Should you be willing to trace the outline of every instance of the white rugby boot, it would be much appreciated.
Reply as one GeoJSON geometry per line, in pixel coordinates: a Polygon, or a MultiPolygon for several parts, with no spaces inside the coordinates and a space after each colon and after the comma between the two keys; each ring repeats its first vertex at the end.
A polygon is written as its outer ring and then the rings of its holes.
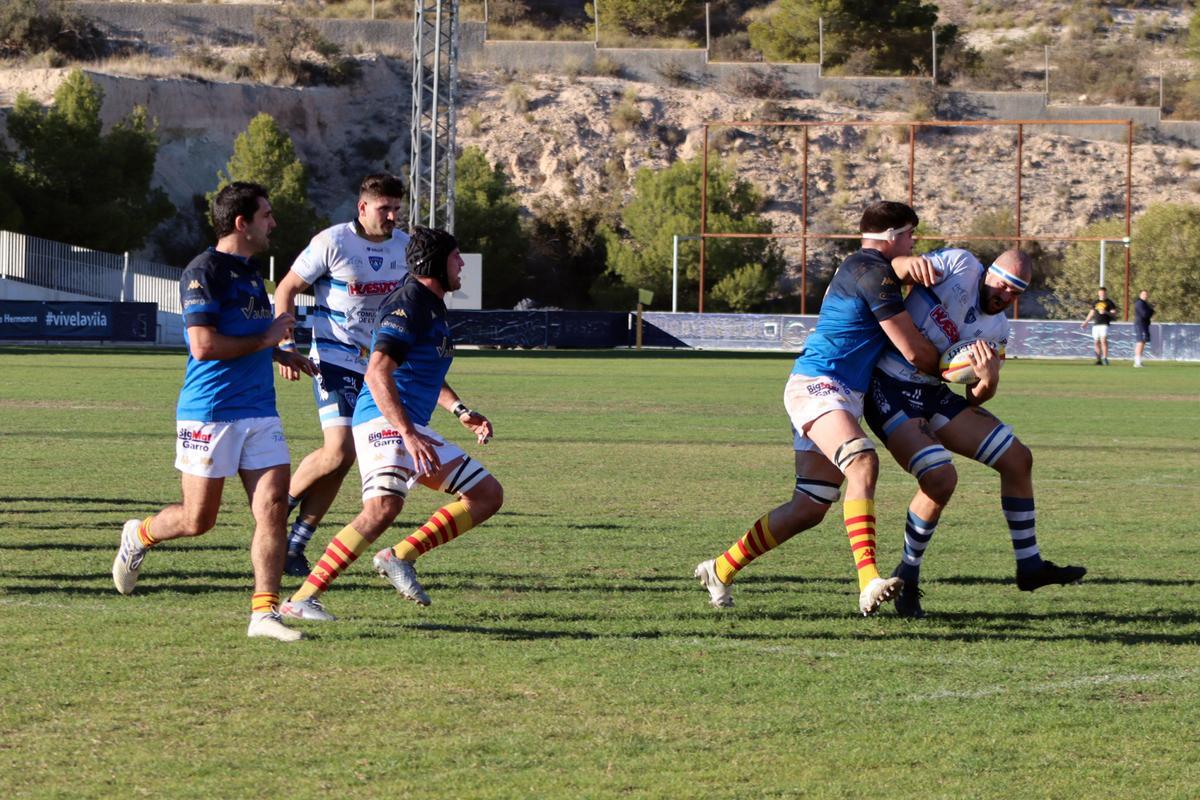
{"type": "Polygon", "coordinates": [[[877,577],[871,580],[865,588],[861,591],[859,599],[859,608],[863,616],[868,616],[876,612],[883,603],[893,599],[903,586],[904,582],[901,578],[895,576],[887,578],[877,577]]]}
{"type": "Polygon", "coordinates": [[[280,616],[287,618],[318,621],[335,621],[336,619],[315,596],[297,601],[288,600],[282,603],[278,609],[280,616]]]}
{"type": "Polygon", "coordinates": [[[141,543],[138,532],[141,520],[131,519],[124,523],[119,549],[113,563],[112,574],[115,586],[118,592],[124,595],[132,594],[137,582],[141,564],[148,550],[141,543]]]}
{"type": "Polygon", "coordinates": [[[302,632],[288,627],[284,624],[281,615],[276,611],[268,612],[252,612],[246,636],[253,638],[258,637],[270,638],[285,642],[293,642],[304,638],[302,632]]]}
{"type": "Polygon", "coordinates": [[[715,572],[715,559],[710,559],[697,565],[694,571],[694,575],[709,592],[710,603],[713,607],[720,608],[732,607],[734,603],[730,587],[720,581],[715,572]]]}
{"type": "Polygon", "coordinates": [[[423,606],[430,606],[430,599],[417,579],[415,567],[413,563],[395,556],[393,550],[389,547],[378,552],[373,558],[373,565],[377,572],[386,580],[405,598],[423,606]]]}

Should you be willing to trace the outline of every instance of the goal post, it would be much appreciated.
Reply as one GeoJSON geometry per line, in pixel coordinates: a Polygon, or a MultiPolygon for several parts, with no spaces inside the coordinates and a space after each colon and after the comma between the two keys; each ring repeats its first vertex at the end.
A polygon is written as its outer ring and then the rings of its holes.
{"type": "MultiPolygon", "coordinates": [[[[1025,235],[1022,216],[1022,190],[1027,168],[1024,157],[1025,130],[1030,126],[1077,128],[1085,126],[1123,128],[1125,149],[1124,180],[1124,211],[1125,243],[1130,242],[1132,211],[1132,172],[1134,125],[1132,119],[1078,120],[1001,120],[873,121],[840,119],[823,121],[708,120],[703,123],[702,166],[699,230],[699,288],[698,311],[704,312],[706,243],[710,239],[762,238],[799,240],[801,249],[801,314],[807,313],[808,253],[809,242],[816,240],[859,240],[859,233],[818,233],[810,230],[811,201],[809,196],[810,168],[809,158],[811,130],[830,128],[907,128],[907,201],[912,206],[914,199],[917,162],[916,147],[918,128],[991,128],[1010,127],[1016,129],[1015,160],[1012,179],[1014,230],[1011,235],[989,236],[940,232],[920,236],[916,238],[966,242],[973,241],[1000,241],[1020,243],[1034,241],[1080,242],[1088,241],[1101,242],[1113,237],[1084,237],[1058,233],[1025,235]],[[708,192],[711,131],[721,129],[799,129],[801,141],[800,231],[759,233],[729,233],[708,231],[708,192]]],[[[1123,314],[1128,321],[1131,265],[1130,248],[1125,246],[1123,314]]],[[[1019,306],[1014,305],[1014,316],[1019,315],[1019,306]]]]}

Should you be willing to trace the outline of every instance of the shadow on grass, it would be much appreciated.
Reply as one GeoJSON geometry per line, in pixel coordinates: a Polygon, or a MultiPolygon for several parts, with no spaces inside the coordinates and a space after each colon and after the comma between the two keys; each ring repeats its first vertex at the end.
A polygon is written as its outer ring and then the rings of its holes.
{"type": "MultiPolygon", "coordinates": [[[[0,551],[27,551],[31,552],[42,551],[85,552],[89,551],[104,552],[115,555],[120,539],[114,536],[114,542],[102,544],[80,544],[68,542],[45,542],[6,544],[0,544],[0,551]]],[[[246,545],[180,545],[170,548],[175,552],[208,551],[212,552],[221,551],[248,552],[249,546],[249,533],[246,545]]],[[[64,530],[62,527],[55,530],[64,530]]],[[[28,577],[40,577],[32,575],[28,577]]]]}

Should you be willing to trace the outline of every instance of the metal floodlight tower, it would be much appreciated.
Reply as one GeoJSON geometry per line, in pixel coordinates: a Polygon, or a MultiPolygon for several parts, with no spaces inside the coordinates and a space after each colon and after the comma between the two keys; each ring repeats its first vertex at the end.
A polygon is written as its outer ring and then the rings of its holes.
{"type": "Polygon", "coordinates": [[[409,224],[454,230],[455,166],[455,104],[458,76],[459,0],[415,0],[413,40],[411,143],[409,187],[410,197],[409,224]]]}

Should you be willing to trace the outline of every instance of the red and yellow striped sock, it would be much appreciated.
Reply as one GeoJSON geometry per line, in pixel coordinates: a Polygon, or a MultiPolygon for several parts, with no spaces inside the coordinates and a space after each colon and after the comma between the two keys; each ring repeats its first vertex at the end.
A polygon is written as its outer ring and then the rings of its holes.
{"type": "Polygon", "coordinates": [[[738,572],[756,558],[775,548],[778,544],[769,531],[768,522],[769,514],[765,514],[729,549],[715,560],[715,571],[719,580],[726,585],[730,584],[738,572]]]}
{"type": "Polygon", "coordinates": [[[331,583],[363,553],[370,543],[350,525],[346,525],[332,540],[302,585],[291,597],[292,602],[303,600],[326,591],[331,583]]]}
{"type": "Polygon", "coordinates": [[[279,597],[278,593],[257,592],[252,595],[251,609],[253,613],[268,613],[274,610],[279,604],[279,597]]]}
{"type": "Polygon", "coordinates": [[[860,591],[872,580],[879,577],[875,559],[876,536],[875,523],[875,505],[873,499],[845,500],[843,507],[844,522],[849,538],[858,576],[860,591]]]}
{"type": "Polygon", "coordinates": [[[153,515],[143,520],[138,527],[137,532],[141,544],[147,549],[157,544],[158,540],[153,537],[150,532],[150,525],[153,515]]]}
{"type": "Polygon", "coordinates": [[[460,500],[451,503],[434,512],[427,522],[394,547],[393,551],[396,556],[405,560],[414,561],[419,556],[440,545],[445,544],[471,529],[474,525],[465,503],[460,500]]]}

